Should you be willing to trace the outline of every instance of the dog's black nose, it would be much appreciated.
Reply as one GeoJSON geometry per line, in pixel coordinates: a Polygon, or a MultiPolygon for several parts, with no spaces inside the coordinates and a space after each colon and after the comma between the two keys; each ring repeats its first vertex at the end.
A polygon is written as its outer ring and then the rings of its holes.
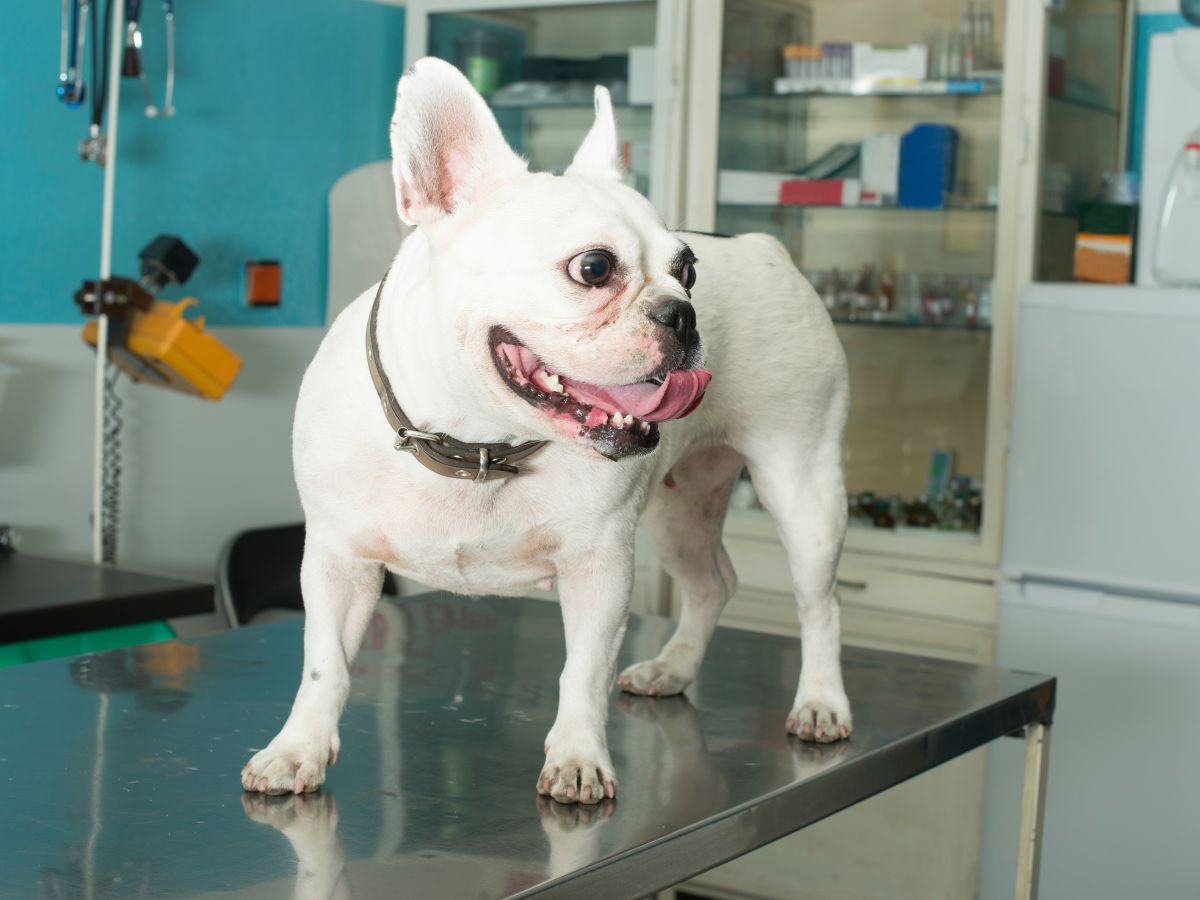
{"type": "Polygon", "coordinates": [[[690,302],[674,297],[662,299],[649,313],[649,317],[673,330],[684,347],[690,346],[696,340],[696,317],[694,307],[690,302]]]}

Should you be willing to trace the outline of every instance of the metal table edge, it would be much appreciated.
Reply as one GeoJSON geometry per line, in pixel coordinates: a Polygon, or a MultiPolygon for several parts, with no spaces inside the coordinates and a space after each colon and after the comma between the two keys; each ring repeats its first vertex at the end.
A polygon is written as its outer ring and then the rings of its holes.
{"type": "Polygon", "coordinates": [[[784,822],[799,785],[785,785],[761,798],[736,805],[723,812],[555,879],[513,894],[511,900],[528,897],[612,900],[613,896],[644,897],[687,880],[839,812],[1033,723],[1051,723],[1056,699],[1057,678],[1025,673],[1043,679],[1014,695],[976,709],[956,723],[958,734],[943,720],[890,745],[868,751],[848,765],[836,766],[804,782],[804,789],[818,793],[822,802],[809,808],[799,822],[784,822]],[[615,893],[612,880],[630,880],[637,888],[626,894],[615,893]],[[685,860],[702,857],[705,850],[712,852],[699,870],[685,860]],[[948,733],[954,740],[929,740],[948,733]],[[904,762],[898,774],[894,764],[898,758],[904,762]],[[738,834],[746,830],[749,840],[738,834]]]}

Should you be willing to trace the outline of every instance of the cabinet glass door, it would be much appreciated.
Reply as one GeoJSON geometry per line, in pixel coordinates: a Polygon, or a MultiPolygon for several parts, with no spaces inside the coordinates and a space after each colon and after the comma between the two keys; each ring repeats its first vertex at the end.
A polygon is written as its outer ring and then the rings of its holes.
{"type": "Polygon", "coordinates": [[[920,542],[929,536],[977,544],[985,493],[991,351],[1003,87],[1003,4],[984,0],[939,0],[935,2],[724,0],[715,229],[723,233],[768,232],[782,241],[821,296],[836,324],[850,367],[852,403],[845,441],[845,468],[851,515],[849,546],[874,545],[900,534],[920,542]]]}
{"type": "Polygon", "coordinates": [[[1127,129],[1124,99],[1126,47],[1129,41],[1128,0],[1071,0],[1050,11],[1046,24],[1044,138],[1041,209],[1037,272],[1038,281],[1106,280],[1119,277],[1118,269],[1132,271],[1135,187],[1119,173],[1125,168],[1127,129]],[[1077,242],[1079,232],[1088,236],[1077,242]]]}
{"type": "Polygon", "coordinates": [[[663,185],[655,184],[658,159],[652,145],[657,115],[665,114],[658,85],[657,36],[661,5],[655,0],[611,0],[605,3],[528,0],[453,2],[409,3],[410,57],[429,53],[456,64],[487,100],[512,148],[529,160],[531,170],[561,173],[570,163],[574,153],[593,122],[593,89],[599,83],[609,88],[616,114],[627,182],[661,206],[663,185]]]}

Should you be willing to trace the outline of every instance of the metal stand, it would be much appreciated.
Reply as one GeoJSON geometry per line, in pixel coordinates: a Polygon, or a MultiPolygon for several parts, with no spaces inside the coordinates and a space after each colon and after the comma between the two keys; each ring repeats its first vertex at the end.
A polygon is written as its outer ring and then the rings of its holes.
{"type": "Polygon", "coordinates": [[[1015,900],[1036,900],[1037,895],[1045,799],[1045,787],[1048,764],[1050,729],[1048,725],[1041,723],[1034,723],[1027,728],[1025,766],[1019,836],[1015,900]]]}
{"type": "MultiPolygon", "coordinates": [[[[117,143],[121,66],[123,56],[125,0],[112,0],[112,30],[109,38],[110,68],[108,76],[108,97],[106,158],[104,170],[99,281],[104,283],[111,275],[113,218],[115,203],[115,177],[117,161],[117,143]]],[[[105,559],[103,536],[105,530],[104,475],[106,460],[105,444],[104,389],[108,365],[109,317],[101,310],[98,319],[94,388],[93,483],[92,500],[92,554],[94,563],[117,561],[105,559]]],[[[93,47],[93,53],[99,52],[100,47],[93,47]]]]}

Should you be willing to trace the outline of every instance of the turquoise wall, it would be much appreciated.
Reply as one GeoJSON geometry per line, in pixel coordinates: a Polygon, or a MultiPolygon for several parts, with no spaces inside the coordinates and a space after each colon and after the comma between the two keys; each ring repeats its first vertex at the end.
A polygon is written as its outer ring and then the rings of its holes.
{"type": "MultiPolygon", "coordinates": [[[[161,231],[180,234],[202,258],[187,288],[165,291],[167,297],[196,295],[210,324],[261,325],[323,325],[326,305],[328,190],[347,169],[388,156],[387,128],[403,63],[404,9],[357,0],[177,0],[177,116],[169,120],[146,120],[137,82],[123,81],[113,263],[114,273],[137,275],[137,249],[161,231]],[[251,309],[243,304],[242,264],[249,258],[279,258],[283,264],[283,302],[279,307],[251,309]]],[[[67,109],[56,101],[60,16],[59,2],[13,3],[0,30],[0,160],[0,323],[70,323],[83,321],[70,298],[82,279],[98,273],[102,169],[78,161],[75,145],[87,133],[87,111],[67,109]]],[[[161,103],[163,68],[160,4],[147,0],[143,17],[151,87],[161,103]]]]}

